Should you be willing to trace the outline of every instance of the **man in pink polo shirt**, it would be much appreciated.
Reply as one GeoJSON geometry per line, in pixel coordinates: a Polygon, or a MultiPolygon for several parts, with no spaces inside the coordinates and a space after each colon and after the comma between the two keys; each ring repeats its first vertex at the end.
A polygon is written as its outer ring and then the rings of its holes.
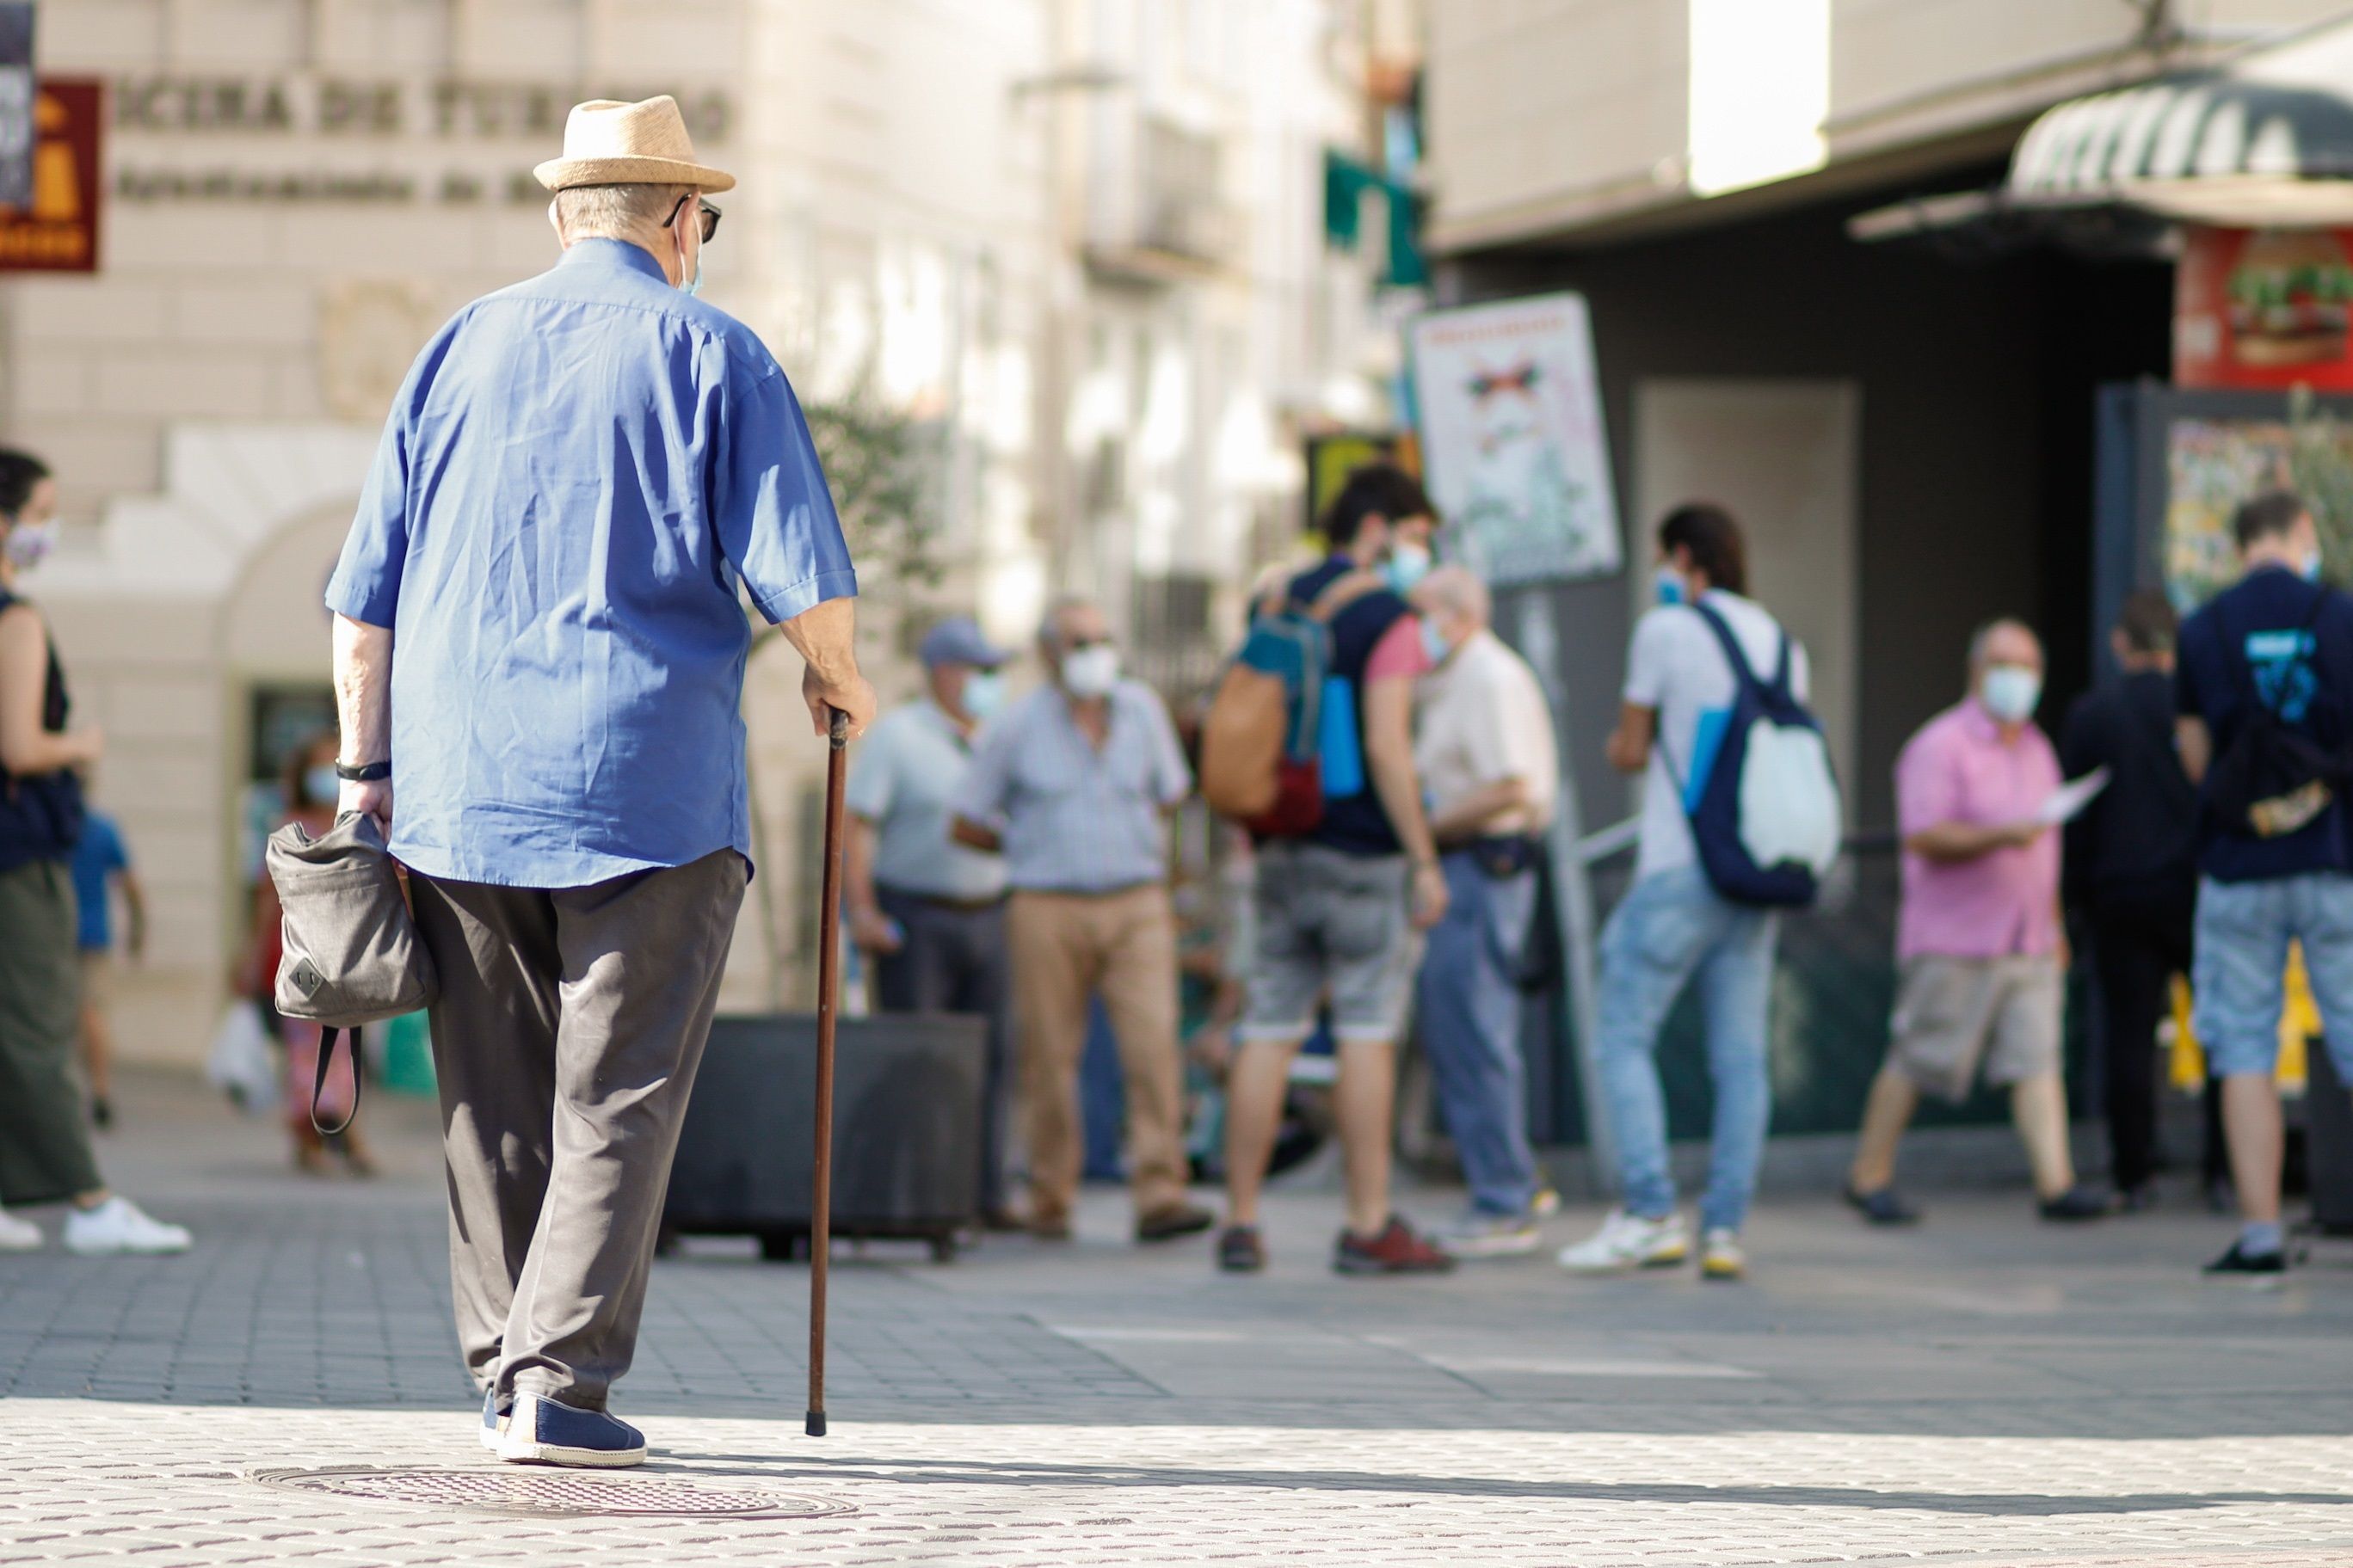
{"type": "Polygon", "coordinates": [[[1989,1081],[2010,1086],[2014,1119],[2029,1156],[2042,1215],[2050,1220],[2086,1220],[2108,1211],[2107,1194],[2077,1184],[2071,1159],[2062,1058],[2065,951],[2059,910],[2061,841],[2035,815],[2063,781],[2056,753],[2031,718],[2041,695],[2044,655],[2031,629],[2006,618],[1982,627],[1970,643],[1970,694],[1923,727],[1905,747],[1894,770],[1905,862],[1898,942],[1900,975],[1888,1057],[1872,1089],[1845,1196],[1873,1224],[1903,1224],[1918,1217],[1893,1189],[1897,1145],[1924,1090],[1957,1101],[1966,1097],[1981,1062],[1989,1081]]]}

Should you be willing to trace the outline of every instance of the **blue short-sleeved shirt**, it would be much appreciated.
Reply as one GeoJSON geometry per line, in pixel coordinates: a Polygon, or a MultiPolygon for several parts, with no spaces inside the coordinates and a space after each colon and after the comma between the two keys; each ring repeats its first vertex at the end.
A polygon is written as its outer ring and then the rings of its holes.
{"type": "Polygon", "coordinates": [[[596,237],[575,243],[554,270],[472,303],[428,342],[401,388],[326,599],[331,610],[392,631],[393,853],[427,876],[523,887],[578,887],[639,869],[686,864],[723,847],[751,852],[741,690],[750,637],[737,587],[773,622],[857,591],[848,551],[801,410],[780,368],[752,331],[725,314],[671,288],[650,253],[628,242],[596,237]]]}
{"type": "MultiPolygon", "coordinates": [[[[2176,682],[2179,711],[2205,721],[2218,757],[2238,734],[2249,683],[2290,727],[2334,751],[2353,743],[2353,597],[2307,583],[2285,567],[2265,566],[2252,573],[2185,621],[2179,633],[2176,682]]],[[[2316,872],[2353,870],[2353,817],[2341,795],[2315,820],[2295,832],[2271,838],[2218,830],[2210,812],[2201,826],[2200,868],[2205,874],[2226,883],[2316,872]]]]}
{"type": "Polygon", "coordinates": [[[87,815],[82,834],[69,863],[78,905],[78,945],[83,952],[106,952],[112,946],[109,881],[115,873],[129,869],[127,852],[113,820],[93,810],[87,815]]]}

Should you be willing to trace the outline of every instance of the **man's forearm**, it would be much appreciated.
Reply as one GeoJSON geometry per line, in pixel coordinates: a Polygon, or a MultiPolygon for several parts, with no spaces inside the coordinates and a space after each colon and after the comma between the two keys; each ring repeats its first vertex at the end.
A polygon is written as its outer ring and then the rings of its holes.
{"type": "Polygon", "coordinates": [[[817,679],[828,687],[844,687],[859,678],[855,651],[855,599],[844,597],[824,601],[797,617],[781,623],[781,631],[807,663],[817,679]]]}
{"type": "Polygon", "coordinates": [[[1442,847],[1478,837],[1495,818],[1525,806],[1528,795],[1524,780],[1514,776],[1485,784],[1434,817],[1429,826],[1432,837],[1442,847]]]}
{"type": "Polygon", "coordinates": [[[1952,863],[1971,861],[2000,849],[2018,847],[2026,840],[2020,825],[1985,825],[1948,821],[1916,832],[1904,839],[1904,848],[1935,862],[1952,863]]]}
{"type": "Polygon", "coordinates": [[[1419,796],[1418,781],[1409,752],[1403,755],[1384,755],[1374,750],[1366,759],[1377,794],[1407,855],[1418,863],[1436,858],[1435,847],[1419,796]]]}
{"type": "Polygon", "coordinates": [[[341,735],[340,759],[354,765],[389,760],[391,746],[389,730],[390,705],[389,689],[394,634],[391,629],[355,621],[339,614],[333,617],[332,641],[333,679],[341,735]]]}

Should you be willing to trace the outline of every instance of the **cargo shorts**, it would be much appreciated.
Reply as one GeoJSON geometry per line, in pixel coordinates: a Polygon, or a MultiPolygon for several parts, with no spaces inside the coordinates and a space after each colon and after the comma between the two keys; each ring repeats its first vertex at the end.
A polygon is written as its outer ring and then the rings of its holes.
{"type": "Polygon", "coordinates": [[[1403,855],[1356,856],[1311,843],[1277,839],[1259,846],[1254,862],[1254,944],[1247,963],[1247,998],[1237,1037],[1244,1041],[1290,1041],[1305,1037],[1314,1028],[1319,1000],[1328,997],[1334,1038],[1338,1041],[1394,1041],[1404,1032],[1421,944],[1409,919],[1410,863],[1403,855]]]}
{"type": "Polygon", "coordinates": [[[1892,1025],[1889,1065],[1923,1090],[1956,1101],[1966,1098],[1981,1063],[1989,1084],[2006,1085],[2060,1069],[2063,1050],[2063,975],[2055,955],[2012,955],[1981,958],[1924,954],[1903,960],[1892,1025]]]}

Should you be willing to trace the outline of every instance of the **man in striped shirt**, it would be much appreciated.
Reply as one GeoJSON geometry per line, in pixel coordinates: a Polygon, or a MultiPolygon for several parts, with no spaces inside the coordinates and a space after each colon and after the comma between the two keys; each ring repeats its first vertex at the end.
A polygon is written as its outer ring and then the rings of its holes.
{"type": "Polygon", "coordinates": [[[1176,927],[1168,892],[1165,815],[1190,793],[1191,778],[1164,703],[1146,684],[1121,676],[1118,651],[1098,605],[1068,598],[1049,611],[1038,641],[1051,680],[1011,706],[982,731],[955,803],[955,839],[1005,855],[1020,1086],[1030,1166],[1030,1228],[1042,1238],[1067,1238],[1083,1157],[1076,1078],[1092,997],[1101,995],[1120,1047],[1127,1094],[1127,1153],[1138,1241],[1159,1241],[1207,1229],[1212,1215],[1187,1200],[1177,1019],[1176,927]]]}

